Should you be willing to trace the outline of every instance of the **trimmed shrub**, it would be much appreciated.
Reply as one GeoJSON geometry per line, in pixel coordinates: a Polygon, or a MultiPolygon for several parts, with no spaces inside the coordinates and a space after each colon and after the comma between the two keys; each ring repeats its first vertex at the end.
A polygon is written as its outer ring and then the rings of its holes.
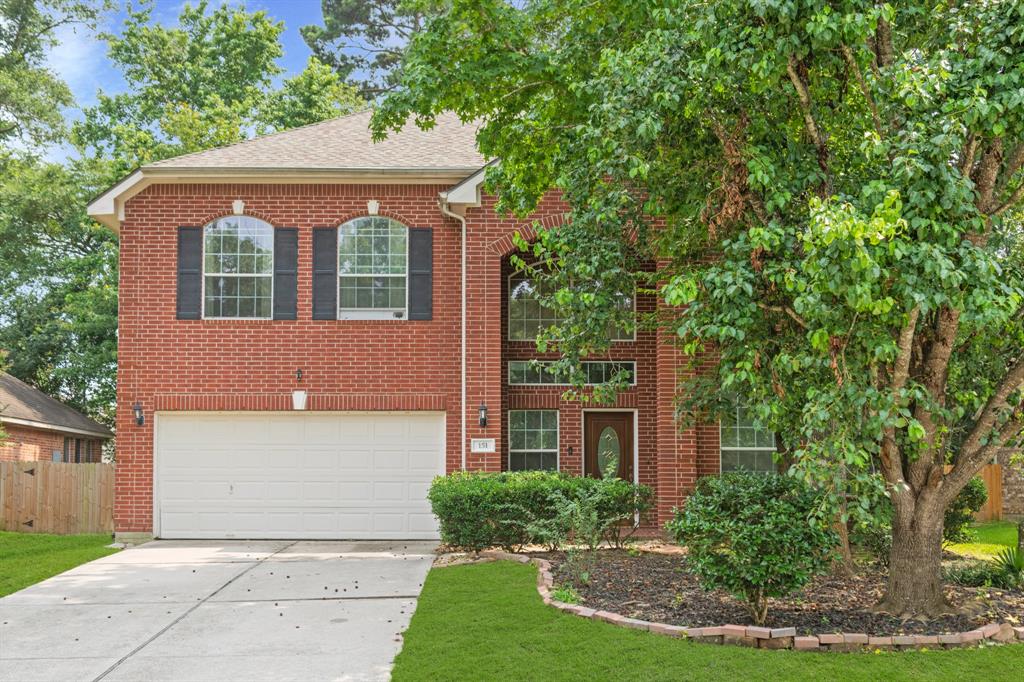
{"type": "Polygon", "coordinates": [[[945,511],[943,537],[946,542],[956,543],[969,542],[972,538],[970,524],[974,522],[975,514],[984,506],[988,499],[987,490],[982,478],[976,477],[969,481],[945,511]]]}
{"type": "Polygon", "coordinates": [[[820,520],[814,515],[820,506],[820,494],[793,477],[736,472],[701,479],[694,493],[666,526],[667,531],[679,542],[688,548],[688,564],[706,590],[724,589],[745,602],[755,624],[761,625],[767,620],[767,598],[784,596],[803,586],[815,575],[826,570],[839,539],[828,519],[820,520]]]}
{"type": "Polygon", "coordinates": [[[494,473],[472,472],[458,472],[435,479],[428,495],[434,514],[438,517],[442,542],[452,547],[476,552],[496,545],[512,552],[532,540],[556,549],[572,531],[559,510],[559,498],[578,500],[585,494],[592,499],[600,522],[608,528],[607,535],[618,534],[618,523],[632,523],[635,514],[646,515],[653,505],[653,493],[649,487],[615,479],[606,480],[571,476],[554,472],[531,471],[494,473]]]}

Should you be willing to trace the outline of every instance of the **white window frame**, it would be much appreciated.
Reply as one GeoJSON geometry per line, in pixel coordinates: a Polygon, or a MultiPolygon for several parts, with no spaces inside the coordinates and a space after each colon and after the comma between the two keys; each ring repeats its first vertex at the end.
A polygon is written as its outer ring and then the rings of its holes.
{"type": "MultiPolygon", "coordinates": [[[[525,273],[517,271],[510,274],[506,279],[505,301],[507,309],[507,315],[506,322],[507,328],[506,337],[508,341],[516,343],[533,343],[536,339],[529,339],[513,338],[512,333],[512,310],[511,306],[512,302],[512,279],[525,273]]],[[[626,343],[635,342],[637,333],[636,325],[637,307],[636,287],[634,287],[634,291],[631,298],[632,302],[633,323],[630,337],[610,339],[611,343],[626,343]]]]}
{"type": "MultiPolygon", "coordinates": [[[[770,447],[760,446],[722,446],[723,441],[722,436],[725,427],[720,419],[719,422],[719,474],[728,473],[723,470],[722,463],[722,452],[767,452],[772,454],[773,467],[777,464],[774,458],[774,453],[778,452],[777,444],[770,447]]],[[[739,411],[744,406],[737,404],[733,409],[734,421],[728,428],[734,428],[739,420],[739,411]]],[[[774,442],[777,439],[777,435],[768,429],[760,429],[771,434],[774,442]]],[[[768,472],[750,469],[746,470],[753,473],[770,473],[768,472]]],[[[731,469],[727,472],[732,472],[737,471],[736,469],[731,469]]]]}
{"type": "MultiPolygon", "coordinates": [[[[532,360],[509,360],[507,363],[507,384],[510,386],[566,386],[570,384],[556,381],[548,382],[520,382],[514,383],[512,379],[512,363],[522,363],[529,364],[533,362],[532,360]]],[[[629,386],[636,386],[636,360],[627,360],[617,361],[613,360],[611,361],[585,361],[581,364],[603,364],[632,365],[631,378],[629,386]]],[[[541,372],[546,372],[545,365],[550,365],[552,361],[537,361],[541,372]]],[[[597,385],[589,382],[583,385],[587,386],[597,385]]]]}
{"type": "Polygon", "coordinates": [[[201,319],[207,320],[272,320],[274,316],[274,284],[275,252],[273,242],[276,228],[270,223],[254,216],[240,215],[230,215],[218,218],[210,222],[203,227],[202,234],[201,263],[201,285],[200,289],[201,303],[201,319]],[[257,221],[269,227],[271,234],[271,264],[270,273],[215,273],[208,276],[213,277],[255,277],[270,278],[270,313],[266,316],[208,316],[206,312],[206,280],[207,276],[206,265],[206,231],[217,222],[233,217],[238,218],[246,218],[257,221]]]}
{"type": "Polygon", "coordinates": [[[400,221],[384,216],[363,215],[347,220],[337,227],[336,248],[336,277],[337,303],[336,312],[338,320],[392,320],[401,321],[408,320],[409,310],[409,255],[410,241],[409,236],[410,228],[400,221]],[[340,285],[342,277],[354,278],[359,277],[388,277],[397,278],[399,275],[368,275],[364,273],[341,274],[340,246],[341,242],[341,228],[345,225],[366,218],[382,218],[401,226],[406,231],[405,248],[405,272],[402,276],[405,281],[405,304],[403,308],[342,308],[340,285]]]}
{"type": "MultiPolygon", "coordinates": [[[[556,467],[554,471],[561,471],[560,451],[561,437],[560,411],[556,408],[527,408],[525,409],[509,409],[506,414],[507,422],[508,444],[507,449],[506,466],[508,471],[537,471],[538,469],[530,469],[513,470],[511,466],[511,458],[513,453],[519,453],[540,452],[547,453],[554,452],[556,456],[556,467]],[[514,412],[554,412],[556,417],[556,447],[553,451],[549,449],[539,449],[535,448],[525,449],[513,449],[511,445],[511,414],[514,412]]],[[[546,469],[539,469],[542,471],[549,471],[546,469]]]]}

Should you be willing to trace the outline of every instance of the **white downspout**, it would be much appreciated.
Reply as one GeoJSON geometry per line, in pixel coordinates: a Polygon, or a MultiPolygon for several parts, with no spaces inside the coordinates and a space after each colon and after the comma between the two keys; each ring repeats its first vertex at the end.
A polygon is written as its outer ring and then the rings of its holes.
{"type": "Polygon", "coordinates": [[[461,415],[460,421],[461,429],[461,468],[464,472],[467,468],[467,454],[466,450],[467,436],[467,428],[466,424],[467,416],[467,290],[466,282],[467,274],[467,250],[466,217],[450,211],[446,193],[441,192],[439,196],[439,207],[443,215],[456,219],[461,225],[461,339],[460,347],[461,361],[461,399],[460,403],[461,415]]]}

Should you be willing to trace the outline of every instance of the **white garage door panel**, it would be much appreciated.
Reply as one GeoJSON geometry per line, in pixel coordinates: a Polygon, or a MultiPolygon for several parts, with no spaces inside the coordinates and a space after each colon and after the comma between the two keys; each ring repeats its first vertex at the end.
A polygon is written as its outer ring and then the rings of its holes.
{"type": "Polygon", "coordinates": [[[325,538],[435,539],[439,533],[426,496],[432,477],[444,473],[444,413],[205,413],[161,413],[157,415],[155,489],[159,536],[167,538],[325,538]]]}

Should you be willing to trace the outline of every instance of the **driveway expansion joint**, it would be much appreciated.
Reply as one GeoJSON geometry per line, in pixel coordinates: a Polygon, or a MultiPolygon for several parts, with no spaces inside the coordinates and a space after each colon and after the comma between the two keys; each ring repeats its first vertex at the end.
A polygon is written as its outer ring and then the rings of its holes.
{"type": "Polygon", "coordinates": [[[246,568],[228,580],[204,598],[195,602],[191,607],[127,654],[121,658],[95,678],[92,682],[100,682],[129,659],[141,651],[204,604],[241,577],[258,566],[263,562],[280,553],[296,545],[299,541],[295,541],[277,550],[265,557],[259,558],[251,562],[223,562],[227,563],[238,563],[246,566],[246,568]]]}

